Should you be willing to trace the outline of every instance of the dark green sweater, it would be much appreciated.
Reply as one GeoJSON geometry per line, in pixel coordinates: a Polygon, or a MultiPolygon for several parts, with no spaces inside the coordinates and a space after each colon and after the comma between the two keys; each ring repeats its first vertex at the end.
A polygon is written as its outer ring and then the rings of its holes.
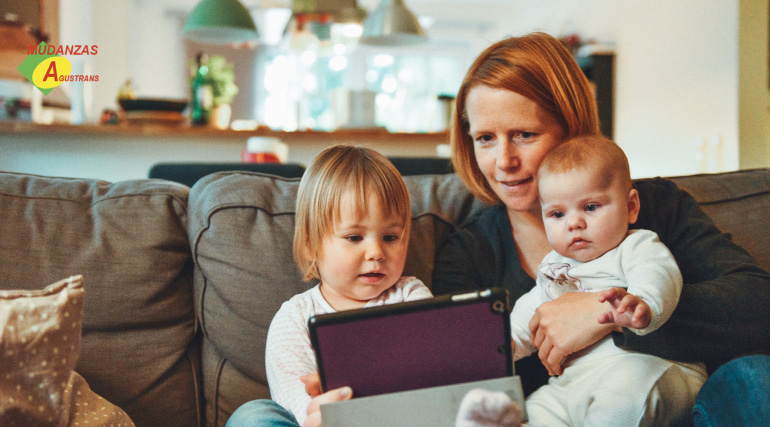
{"type": "MultiPolygon", "coordinates": [[[[689,362],[706,362],[710,372],[733,357],[754,352],[766,352],[770,347],[770,336],[765,325],[770,321],[770,274],[760,268],[747,252],[732,242],[728,234],[720,232],[691,196],[668,180],[658,178],[635,181],[642,202],[639,218],[632,228],[643,228],[655,231],[672,252],[680,267],[684,282],[681,298],[671,318],[659,329],[643,337],[627,330],[613,334],[614,344],[625,349],[655,355],[666,359],[689,362]]],[[[503,205],[487,208],[450,237],[438,254],[433,277],[433,291],[435,295],[499,286],[509,290],[512,303],[535,285],[535,280],[526,274],[520,265],[508,218],[503,205]]],[[[546,382],[547,374],[536,354],[516,363],[516,371],[521,377],[527,394],[546,382]]]]}

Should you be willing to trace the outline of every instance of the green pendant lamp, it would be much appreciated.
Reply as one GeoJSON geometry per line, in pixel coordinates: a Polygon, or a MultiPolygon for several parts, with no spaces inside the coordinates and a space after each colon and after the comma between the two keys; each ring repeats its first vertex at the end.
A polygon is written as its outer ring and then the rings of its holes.
{"type": "Polygon", "coordinates": [[[258,32],[255,24],[247,9],[237,0],[202,0],[192,11],[188,16],[182,31],[184,37],[195,42],[211,44],[227,44],[253,41],[258,38],[258,32]]]}
{"type": "Polygon", "coordinates": [[[376,10],[368,15],[363,25],[363,32],[359,42],[363,44],[384,46],[393,45],[405,45],[422,43],[427,41],[425,34],[416,17],[406,6],[403,0],[382,0],[376,10]]]}

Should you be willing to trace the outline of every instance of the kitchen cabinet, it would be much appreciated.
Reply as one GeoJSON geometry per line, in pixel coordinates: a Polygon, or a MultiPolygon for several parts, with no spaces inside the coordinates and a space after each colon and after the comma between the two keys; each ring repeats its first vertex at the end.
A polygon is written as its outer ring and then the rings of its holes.
{"type": "Polygon", "coordinates": [[[43,41],[49,44],[58,44],[59,38],[59,0],[4,0],[0,5],[0,79],[24,80],[23,76],[16,69],[27,56],[29,47],[36,45],[43,41]]]}

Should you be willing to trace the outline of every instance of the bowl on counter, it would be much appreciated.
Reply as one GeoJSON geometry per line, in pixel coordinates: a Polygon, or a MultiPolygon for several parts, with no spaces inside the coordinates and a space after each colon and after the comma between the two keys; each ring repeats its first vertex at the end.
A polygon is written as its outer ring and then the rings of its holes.
{"type": "Polygon", "coordinates": [[[188,103],[186,100],[159,99],[157,98],[139,98],[135,99],[118,99],[121,110],[119,115],[122,120],[130,124],[144,124],[177,125],[185,123],[186,118],[183,112],[188,103]]]}
{"type": "Polygon", "coordinates": [[[136,99],[119,99],[118,102],[121,108],[125,111],[164,111],[177,112],[181,113],[187,105],[187,100],[178,100],[154,98],[138,98],[136,99]]]}

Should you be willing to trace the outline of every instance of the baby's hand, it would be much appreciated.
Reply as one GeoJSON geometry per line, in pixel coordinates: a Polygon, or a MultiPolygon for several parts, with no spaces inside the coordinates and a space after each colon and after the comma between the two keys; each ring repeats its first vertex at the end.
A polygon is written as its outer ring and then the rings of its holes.
{"type": "Polygon", "coordinates": [[[613,309],[602,314],[597,318],[600,324],[614,323],[624,327],[642,329],[648,326],[651,320],[651,312],[649,306],[640,298],[627,292],[624,288],[616,287],[600,293],[599,302],[609,302],[613,309]]]}

